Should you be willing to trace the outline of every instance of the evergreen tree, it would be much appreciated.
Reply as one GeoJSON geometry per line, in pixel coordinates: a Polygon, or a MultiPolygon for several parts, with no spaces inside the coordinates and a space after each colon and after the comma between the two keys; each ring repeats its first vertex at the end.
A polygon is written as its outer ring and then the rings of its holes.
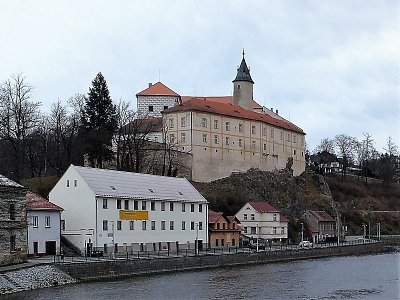
{"type": "Polygon", "coordinates": [[[84,149],[91,166],[94,167],[102,168],[104,162],[109,161],[113,158],[112,143],[112,137],[117,128],[116,113],[116,108],[113,104],[109,92],[106,81],[101,73],[98,73],[96,77],[92,82],[92,87],[89,88],[88,96],[85,100],[85,104],[81,113],[81,135],[84,140],[84,149]]]}

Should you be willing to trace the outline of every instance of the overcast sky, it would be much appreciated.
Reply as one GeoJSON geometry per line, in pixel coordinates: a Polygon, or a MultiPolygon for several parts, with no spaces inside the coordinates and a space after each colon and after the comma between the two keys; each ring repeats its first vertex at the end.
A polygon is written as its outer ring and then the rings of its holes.
{"type": "Polygon", "coordinates": [[[382,151],[389,136],[400,146],[400,20],[399,1],[346,0],[340,1],[192,1],[188,0],[176,1],[39,1],[0,0],[0,80],[4,81],[14,74],[22,73],[35,89],[31,99],[42,102],[42,112],[49,112],[52,104],[59,99],[65,103],[69,97],[77,93],[87,93],[92,80],[101,71],[107,81],[112,98],[116,103],[121,99],[131,102],[136,108],[136,94],[147,87],[148,83],[160,81],[180,95],[215,96],[231,95],[237,68],[241,60],[243,47],[254,83],[254,99],[268,108],[279,109],[280,114],[303,129],[311,151],[321,140],[343,133],[362,139],[364,131],[371,134],[378,151],[382,151]]]}

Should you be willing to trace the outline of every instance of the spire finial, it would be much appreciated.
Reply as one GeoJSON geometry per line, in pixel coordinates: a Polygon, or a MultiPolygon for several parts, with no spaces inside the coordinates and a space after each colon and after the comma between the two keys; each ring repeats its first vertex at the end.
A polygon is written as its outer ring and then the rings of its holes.
{"type": "Polygon", "coordinates": [[[243,53],[242,51],[243,58],[244,60],[245,52],[244,47],[243,49],[243,53]]]}

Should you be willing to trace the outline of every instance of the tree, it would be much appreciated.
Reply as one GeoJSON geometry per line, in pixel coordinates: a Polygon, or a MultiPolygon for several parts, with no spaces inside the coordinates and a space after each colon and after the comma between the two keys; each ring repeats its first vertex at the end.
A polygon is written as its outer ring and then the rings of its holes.
{"type": "Polygon", "coordinates": [[[323,152],[328,152],[332,154],[335,154],[335,141],[328,138],[323,138],[325,139],[322,139],[319,145],[314,149],[314,153],[323,152]]]}
{"type": "Polygon", "coordinates": [[[11,79],[6,80],[0,87],[0,139],[8,141],[11,146],[13,157],[15,161],[14,174],[12,177],[17,181],[21,180],[24,174],[24,170],[26,158],[26,149],[28,136],[34,132],[38,125],[41,118],[39,108],[41,103],[30,101],[33,88],[31,85],[25,82],[25,78],[20,74],[11,76],[11,79]]]}
{"type": "Polygon", "coordinates": [[[399,154],[397,144],[396,146],[390,136],[387,140],[387,144],[385,149],[386,153],[381,155],[380,159],[379,168],[379,173],[380,177],[383,181],[383,184],[386,185],[395,180],[398,180],[398,176],[400,172],[400,160],[398,154],[399,154]]]}
{"type": "Polygon", "coordinates": [[[343,166],[342,171],[342,180],[345,180],[347,168],[349,164],[353,162],[355,146],[356,146],[357,140],[353,137],[349,136],[345,134],[338,134],[340,135],[336,135],[334,140],[335,144],[338,149],[338,153],[342,156],[343,162],[342,161],[343,166]]]}
{"type": "Polygon", "coordinates": [[[363,141],[362,142],[363,156],[362,154],[364,164],[362,169],[365,177],[365,182],[367,185],[368,181],[368,175],[369,171],[368,166],[368,159],[369,161],[372,157],[372,154],[374,150],[373,141],[373,140],[370,134],[366,132],[367,133],[363,133],[364,137],[363,141]]]}
{"type": "Polygon", "coordinates": [[[101,73],[98,73],[96,77],[92,82],[92,87],[89,88],[88,98],[85,99],[85,104],[81,114],[81,124],[80,133],[85,142],[84,147],[85,154],[87,154],[88,160],[91,166],[102,168],[104,163],[111,160],[113,156],[112,143],[112,139],[117,127],[116,116],[116,108],[113,104],[109,92],[106,81],[101,73]]]}

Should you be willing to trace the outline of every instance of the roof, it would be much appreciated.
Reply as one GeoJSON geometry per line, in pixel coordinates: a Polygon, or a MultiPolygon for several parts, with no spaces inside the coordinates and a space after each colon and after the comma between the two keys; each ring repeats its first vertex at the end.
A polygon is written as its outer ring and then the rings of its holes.
{"type": "Polygon", "coordinates": [[[259,201],[260,202],[249,202],[249,206],[250,205],[258,212],[279,212],[278,210],[273,207],[268,203],[267,202],[263,202],[259,201]]]}
{"type": "Polygon", "coordinates": [[[243,53],[243,57],[240,65],[238,69],[237,70],[237,75],[233,82],[240,81],[247,81],[253,83],[255,82],[251,79],[250,70],[247,66],[244,56],[244,51],[243,53]]]}
{"type": "Polygon", "coordinates": [[[175,92],[160,82],[158,82],[150,86],[144,90],[138,93],[136,96],[172,96],[179,97],[179,95],[175,92]]]}
{"type": "Polygon", "coordinates": [[[23,186],[2,175],[0,173],[0,187],[14,187],[23,188],[23,186]]]}
{"type": "Polygon", "coordinates": [[[209,224],[214,223],[224,214],[221,212],[216,212],[212,210],[209,209],[208,212],[208,222],[209,224]]]}
{"type": "Polygon", "coordinates": [[[330,216],[327,212],[323,211],[319,211],[307,210],[306,213],[311,213],[318,221],[323,222],[333,222],[336,220],[330,216]]]}
{"type": "Polygon", "coordinates": [[[26,200],[27,210],[37,210],[56,211],[63,211],[64,209],[43,198],[38,195],[31,192],[28,192],[26,196],[26,200]]]}
{"type": "Polygon", "coordinates": [[[244,109],[239,106],[231,104],[220,103],[206,100],[203,98],[193,98],[186,101],[179,105],[175,106],[163,111],[162,114],[174,113],[175,112],[193,111],[197,111],[222,115],[239,118],[250,120],[258,121],[272,125],[299,133],[304,134],[303,130],[286,120],[279,118],[274,118],[270,115],[259,113],[244,109]]]}
{"type": "Polygon", "coordinates": [[[149,117],[151,118],[137,119],[122,127],[121,128],[122,133],[144,133],[144,134],[152,132],[161,132],[163,128],[163,122],[161,117],[149,117]]]}
{"type": "MultiPolygon", "coordinates": [[[[194,98],[221,103],[230,104],[234,104],[234,97],[232,96],[207,96],[203,97],[187,96],[181,96],[181,101],[184,102],[185,102],[194,98]]],[[[262,109],[262,106],[256,102],[257,101],[252,100],[252,105],[253,109],[262,109]]]]}
{"type": "Polygon", "coordinates": [[[74,168],[83,179],[96,196],[140,199],[181,201],[200,202],[207,203],[207,201],[190,183],[187,179],[183,178],[170,177],[120,171],[76,166],[71,165],[70,168],[74,168]]]}
{"type": "Polygon", "coordinates": [[[280,221],[283,222],[289,222],[289,219],[283,215],[280,215],[280,221]]]}

